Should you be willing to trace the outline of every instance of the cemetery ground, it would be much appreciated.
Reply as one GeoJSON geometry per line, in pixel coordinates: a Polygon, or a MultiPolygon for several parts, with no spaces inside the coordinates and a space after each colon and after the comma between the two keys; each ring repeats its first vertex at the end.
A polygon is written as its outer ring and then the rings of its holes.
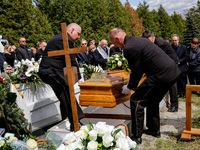
{"type": "MultiPolygon", "coordinates": [[[[179,98],[179,108],[178,112],[168,112],[166,106],[165,108],[165,104],[160,110],[160,119],[161,129],[160,127],[161,134],[161,138],[156,138],[152,136],[144,134],[142,136],[142,144],[138,145],[138,150],[184,150],[196,150],[200,149],[200,136],[196,136],[192,135],[191,140],[185,141],[186,140],[181,140],[181,136],[186,120],[185,118],[186,114],[186,110],[185,103],[186,99],[184,98],[179,98]]],[[[195,128],[200,128],[200,96],[195,94],[192,94],[192,127],[195,128]]],[[[40,139],[45,137],[44,134],[48,129],[52,127],[53,126],[49,126],[47,127],[34,133],[37,137],[38,138],[40,139]]]]}

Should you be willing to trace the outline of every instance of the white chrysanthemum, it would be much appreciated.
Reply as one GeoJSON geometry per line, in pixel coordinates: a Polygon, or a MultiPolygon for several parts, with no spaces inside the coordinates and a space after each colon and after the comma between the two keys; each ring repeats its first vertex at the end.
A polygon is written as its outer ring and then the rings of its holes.
{"type": "Polygon", "coordinates": [[[29,139],[26,143],[26,145],[33,149],[35,149],[37,146],[37,142],[33,139],[29,139]]]}
{"type": "Polygon", "coordinates": [[[118,65],[117,63],[118,67],[120,67],[122,66],[122,62],[120,61],[118,61],[118,65]]]}
{"type": "Polygon", "coordinates": [[[107,132],[103,135],[102,140],[103,138],[103,144],[106,148],[107,147],[113,146],[113,141],[114,139],[109,132],[107,132]]]}
{"type": "Polygon", "coordinates": [[[94,141],[90,141],[88,144],[87,149],[90,150],[97,150],[98,148],[98,142],[94,141]]]}

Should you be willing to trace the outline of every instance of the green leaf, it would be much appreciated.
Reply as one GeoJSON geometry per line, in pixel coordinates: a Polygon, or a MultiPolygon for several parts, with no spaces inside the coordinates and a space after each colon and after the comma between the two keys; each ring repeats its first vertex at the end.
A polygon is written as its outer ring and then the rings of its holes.
{"type": "Polygon", "coordinates": [[[114,137],[115,137],[117,133],[121,131],[121,129],[119,129],[115,130],[115,132],[111,135],[114,137]]]}
{"type": "Polygon", "coordinates": [[[87,121],[91,127],[92,128],[94,128],[92,124],[88,119],[87,121]]]}

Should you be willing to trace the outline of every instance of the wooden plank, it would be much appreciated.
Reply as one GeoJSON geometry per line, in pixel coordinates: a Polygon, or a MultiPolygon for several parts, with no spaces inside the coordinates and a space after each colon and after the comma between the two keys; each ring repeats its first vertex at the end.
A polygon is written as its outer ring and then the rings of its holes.
{"type": "Polygon", "coordinates": [[[93,114],[85,113],[85,118],[96,118],[111,119],[120,119],[127,120],[131,120],[131,115],[116,114],[93,114]]]}

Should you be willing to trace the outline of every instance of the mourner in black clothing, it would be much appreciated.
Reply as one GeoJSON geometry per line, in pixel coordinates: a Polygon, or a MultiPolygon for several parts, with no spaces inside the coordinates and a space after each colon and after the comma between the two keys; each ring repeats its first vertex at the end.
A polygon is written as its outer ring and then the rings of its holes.
{"type": "Polygon", "coordinates": [[[6,61],[8,64],[9,65],[13,67],[14,66],[15,54],[13,49],[11,45],[5,45],[4,50],[4,54],[6,61]]]}
{"type": "Polygon", "coordinates": [[[33,57],[33,53],[31,49],[31,48],[26,45],[26,39],[23,37],[22,36],[19,40],[20,45],[17,49],[16,47],[15,53],[16,52],[17,59],[21,61],[22,59],[26,60],[27,59],[31,60],[33,57]]]}
{"type": "MultiPolygon", "coordinates": [[[[169,43],[166,41],[155,37],[153,32],[149,30],[145,30],[142,35],[145,39],[146,38],[155,44],[163,50],[171,59],[175,61],[176,64],[178,64],[178,58],[175,52],[169,43]]],[[[167,110],[170,112],[174,112],[178,111],[178,104],[177,87],[177,83],[175,83],[169,90],[170,97],[170,101],[171,105],[169,109],[167,110]]],[[[147,118],[148,116],[148,109],[147,111],[147,118]]],[[[148,118],[147,120],[147,125],[148,123],[148,118]]]]}
{"type": "Polygon", "coordinates": [[[116,47],[123,48],[124,56],[128,61],[131,71],[129,82],[127,88],[136,91],[131,96],[130,101],[132,121],[132,131],[133,135],[131,138],[139,144],[143,142],[141,138],[143,132],[144,118],[144,109],[146,106],[149,111],[148,129],[146,133],[156,137],[160,137],[160,125],[159,108],[159,104],[162,99],[166,93],[170,88],[176,81],[180,73],[180,71],[177,66],[175,62],[163,51],[159,47],[148,40],[144,38],[140,37],[135,37],[127,36],[123,30],[118,28],[113,28],[109,33],[109,39],[116,47]],[[138,84],[140,80],[144,73],[148,76],[139,87],[138,84]]]}
{"type": "MultiPolygon", "coordinates": [[[[63,45],[63,41],[62,34],[57,34],[59,35],[54,36],[48,43],[43,55],[42,60],[40,64],[39,73],[40,76],[43,81],[51,86],[60,102],[60,106],[62,118],[64,120],[67,116],[69,119],[70,124],[71,122],[70,130],[74,130],[72,113],[70,97],[69,88],[68,84],[65,82],[63,68],[67,67],[66,66],[65,59],[65,55],[59,56],[48,57],[48,52],[58,50],[62,50],[64,49],[63,45]]],[[[74,48],[74,42],[78,39],[80,38],[81,31],[81,27],[77,24],[76,23],[72,23],[67,26],[68,39],[69,45],[70,48],[74,48]]],[[[71,54],[70,56],[71,58],[71,62],[72,66],[76,66],[77,68],[77,72],[79,72],[78,64],[76,62],[75,58],[75,54],[71,54]]],[[[80,107],[77,102],[77,104],[78,116],[79,120],[84,117],[84,115],[80,107]]],[[[80,73],[78,75],[80,80],[80,77],[81,79],[80,73]]]]}
{"type": "Polygon", "coordinates": [[[123,49],[113,46],[110,48],[110,56],[117,54],[122,54],[123,51],[121,50],[123,49]]]}
{"type": "Polygon", "coordinates": [[[47,45],[47,43],[45,42],[41,42],[40,47],[41,47],[37,52],[35,56],[35,61],[38,61],[41,57],[42,59],[42,54],[43,54],[45,49],[47,45]]]}
{"type": "Polygon", "coordinates": [[[177,82],[178,97],[184,97],[185,99],[186,93],[187,76],[187,73],[189,69],[187,65],[187,62],[189,58],[189,51],[185,45],[179,43],[180,39],[179,41],[179,36],[176,34],[175,33],[172,37],[172,46],[175,51],[177,55],[179,60],[178,65],[179,69],[181,70],[181,74],[177,82]]]}

